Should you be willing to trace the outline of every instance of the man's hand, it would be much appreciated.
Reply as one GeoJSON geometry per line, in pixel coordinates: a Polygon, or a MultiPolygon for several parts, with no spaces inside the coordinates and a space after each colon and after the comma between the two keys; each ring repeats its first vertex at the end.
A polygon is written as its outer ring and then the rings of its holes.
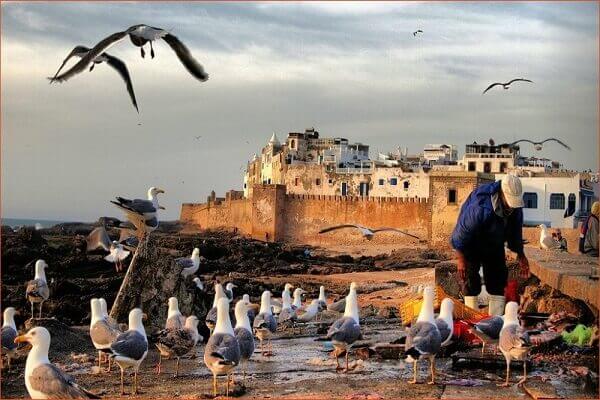
{"type": "Polygon", "coordinates": [[[519,274],[522,279],[526,279],[530,277],[529,263],[527,257],[523,254],[519,254],[517,258],[518,263],[520,269],[519,274]]]}
{"type": "Polygon", "coordinates": [[[464,255],[460,252],[456,252],[458,253],[457,266],[457,273],[460,285],[463,286],[466,280],[466,261],[464,255]]]}

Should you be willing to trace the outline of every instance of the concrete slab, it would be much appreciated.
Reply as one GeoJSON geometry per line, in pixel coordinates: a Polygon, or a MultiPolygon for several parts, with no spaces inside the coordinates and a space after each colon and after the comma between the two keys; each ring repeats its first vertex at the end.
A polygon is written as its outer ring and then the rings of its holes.
{"type": "Polygon", "coordinates": [[[494,383],[487,383],[482,386],[464,387],[465,386],[446,385],[442,394],[441,399],[486,399],[495,398],[493,399],[502,398],[526,398],[526,394],[519,388],[515,384],[508,387],[499,387],[494,383]]]}
{"type": "Polygon", "coordinates": [[[566,295],[582,300],[598,309],[598,291],[600,288],[600,282],[597,280],[590,279],[592,268],[598,266],[598,258],[594,258],[586,256],[562,252],[550,252],[528,247],[526,247],[525,251],[530,263],[530,270],[541,282],[548,285],[566,295]]]}
{"type": "Polygon", "coordinates": [[[523,386],[524,391],[531,397],[535,400],[550,399],[557,399],[562,398],[558,393],[553,385],[549,382],[543,382],[540,380],[533,380],[526,382],[523,386]]]}

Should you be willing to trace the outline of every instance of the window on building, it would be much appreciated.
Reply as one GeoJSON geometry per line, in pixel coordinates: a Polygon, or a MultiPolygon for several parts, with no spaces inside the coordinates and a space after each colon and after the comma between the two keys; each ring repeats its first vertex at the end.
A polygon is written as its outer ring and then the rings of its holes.
{"type": "Polygon", "coordinates": [[[333,183],[333,180],[332,179],[328,179],[329,186],[330,185],[334,184],[333,183]]]}
{"type": "Polygon", "coordinates": [[[267,183],[267,184],[271,184],[271,178],[268,178],[267,183]]]}
{"type": "Polygon", "coordinates": [[[409,188],[410,182],[408,181],[404,181],[403,184],[404,190],[408,190],[409,188]]]}
{"type": "Polygon", "coordinates": [[[290,148],[294,149],[295,147],[295,141],[293,138],[290,142],[290,148]]]}
{"type": "Polygon", "coordinates": [[[476,162],[472,161],[468,162],[468,171],[476,171],[476,162]]]}
{"type": "Polygon", "coordinates": [[[523,194],[524,208],[536,209],[538,208],[537,201],[538,203],[538,198],[537,193],[531,192],[526,192],[523,194]]]}
{"type": "Polygon", "coordinates": [[[507,167],[507,163],[505,162],[500,162],[500,172],[503,173],[506,171],[507,167]]]}
{"type": "Polygon", "coordinates": [[[297,176],[294,180],[294,185],[297,186],[299,185],[299,179],[297,176]]]}
{"type": "Polygon", "coordinates": [[[243,186],[245,190],[246,187],[247,189],[247,185],[245,182],[243,186]]]}
{"type": "Polygon", "coordinates": [[[484,162],[484,166],[483,170],[485,170],[482,172],[487,173],[491,173],[491,162],[484,162]]]}
{"type": "Polygon", "coordinates": [[[561,209],[561,210],[565,208],[565,197],[563,193],[552,193],[550,196],[550,209],[561,209]]]}
{"type": "Polygon", "coordinates": [[[457,196],[456,189],[449,189],[448,192],[448,204],[456,204],[457,202],[457,196]]]}
{"type": "Polygon", "coordinates": [[[390,180],[390,184],[393,186],[397,185],[397,178],[391,178],[390,180]]]}
{"type": "Polygon", "coordinates": [[[385,181],[384,179],[380,178],[378,181],[378,183],[380,186],[384,185],[385,181]]]}
{"type": "Polygon", "coordinates": [[[316,178],[315,182],[317,186],[320,186],[321,182],[322,181],[318,178],[316,178]]]}

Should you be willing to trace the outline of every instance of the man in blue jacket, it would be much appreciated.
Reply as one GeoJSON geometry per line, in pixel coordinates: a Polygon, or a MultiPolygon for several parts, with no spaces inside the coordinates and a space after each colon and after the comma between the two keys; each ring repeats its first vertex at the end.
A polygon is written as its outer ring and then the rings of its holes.
{"type": "Polygon", "coordinates": [[[503,315],[505,302],[504,290],[507,283],[508,271],[506,266],[504,245],[517,254],[521,275],[524,279],[529,276],[529,264],[523,250],[522,230],[523,220],[522,208],[524,205],[522,197],[522,187],[520,179],[514,175],[508,174],[500,181],[483,185],[473,191],[462,206],[458,220],[451,237],[451,243],[458,255],[458,275],[464,288],[465,298],[465,305],[478,310],[477,297],[481,290],[481,279],[478,271],[482,266],[486,289],[489,294],[489,315],[503,315]]]}

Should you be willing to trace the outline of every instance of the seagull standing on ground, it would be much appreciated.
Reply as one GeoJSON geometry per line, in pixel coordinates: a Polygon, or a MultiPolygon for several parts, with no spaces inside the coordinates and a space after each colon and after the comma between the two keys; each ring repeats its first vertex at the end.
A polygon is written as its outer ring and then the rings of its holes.
{"type": "Polygon", "coordinates": [[[51,78],[51,82],[58,81],[60,82],[65,81],[85,70],[89,64],[94,62],[105,50],[129,36],[131,43],[140,48],[142,58],[145,57],[144,45],[149,42],[151,51],[151,57],[154,58],[153,42],[159,39],[163,39],[170,46],[189,73],[201,82],[208,80],[208,75],[202,66],[197,62],[188,49],[178,38],[167,31],[160,28],[151,27],[143,24],[139,24],[130,27],[124,31],[112,34],[99,42],[81,58],[82,59],[67,71],[60,75],[51,78]]]}
{"type": "Polygon", "coordinates": [[[374,229],[365,227],[361,225],[351,224],[345,224],[341,225],[330,227],[321,230],[317,233],[321,234],[340,229],[349,228],[353,228],[358,229],[363,236],[368,240],[372,240],[375,233],[380,232],[388,231],[400,233],[417,239],[421,239],[416,236],[395,228],[380,228],[374,229]]]}
{"type": "Polygon", "coordinates": [[[80,386],[69,376],[49,361],[48,354],[51,338],[50,334],[46,328],[40,327],[36,327],[29,330],[26,334],[16,337],[13,342],[18,343],[27,342],[33,345],[27,357],[24,376],[25,378],[25,385],[30,396],[33,399],[62,398],[84,398],[99,399],[100,397],[88,391],[80,386]]]}
{"type": "Polygon", "coordinates": [[[189,258],[185,257],[175,259],[175,263],[182,268],[181,275],[185,278],[188,276],[195,274],[199,267],[200,263],[200,253],[198,248],[194,248],[192,254],[189,258]]]}
{"type": "Polygon", "coordinates": [[[505,383],[500,386],[509,386],[510,370],[510,366],[511,360],[519,360],[523,362],[523,376],[517,385],[521,385],[526,381],[527,375],[526,365],[527,363],[527,357],[529,350],[529,341],[527,333],[520,327],[518,316],[518,304],[515,302],[508,302],[505,307],[504,323],[499,338],[499,348],[506,360],[507,370],[505,383]]]}
{"type": "Polygon", "coordinates": [[[202,336],[198,332],[198,325],[199,321],[197,317],[192,315],[186,318],[183,329],[175,328],[165,329],[159,332],[156,345],[159,351],[159,362],[157,366],[157,374],[161,373],[162,358],[165,357],[169,358],[173,356],[177,359],[174,377],[178,376],[180,358],[189,353],[194,349],[198,341],[202,340],[202,336]]]}
{"type": "Polygon", "coordinates": [[[482,354],[484,354],[486,345],[495,345],[497,346],[500,333],[504,323],[504,316],[491,316],[481,320],[474,324],[472,324],[472,328],[469,329],[469,331],[479,338],[482,342],[482,354]]]}
{"type": "Polygon", "coordinates": [[[361,332],[359,318],[359,313],[356,289],[356,285],[353,281],[350,286],[350,292],[346,298],[344,315],[333,323],[330,327],[327,334],[327,338],[331,340],[336,352],[336,362],[337,364],[336,371],[342,370],[338,356],[345,352],[346,367],[343,371],[348,373],[349,363],[349,353],[353,343],[361,338],[361,332]]]}
{"type": "Polygon", "coordinates": [[[199,277],[195,277],[192,281],[194,282],[198,290],[199,289],[200,291],[204,291],[205,289],[204,285],[200,279],[199,277]]]}
{"type": "MultiPolygon", "coordinates": [[[[107,53],[101,53],[91,61],[91,66],[89,70],[90,72],[94,69],[95,65],[105,62],[115,70],[117,71],[125,83],[132,103],[137,112],[139,113],[139,111],[132,83],[128,69],[125,63],[117,57],[112,56],[107,53]]],[[[56,81],[62,82],[63,81],[56,78],[69,59],[75,56],[81,58],[88,54],[90,50],[89,48],[80,45],[75,47],[64,60],[53,78],[49,78],[51,82],[56,81]]]]}
{"type": "Polygon", "coordinates": [[[220,298],[217,303],[217,320],[215,328],[205,347],[204,356],[204,362],[213,374],[213,396],[217,397],[217,375],[227,375],[226,396],[229,397],[230,373],[233,381],[233,369],[240,363],[240,347],[234,331],[232,327],[229,315],[229,303],[226,298],[220,298]]]}
{"type": "Polygon", "coordinates": [[[318,298],[320,310],[323,310],[327,308],[327,298],[325,292],[325,288],[324,286],[320,286],[319,292],[319,296],[318,298]]]}
{"type": "Polygon", "coordinates": [[[253,324],[254,331],[260,342],[260,349],[263,356],[268,355],[272,355],[271,336],[277,331],[277,322],[274,317],[271,310],[271,292],[267,291],[264,291],[261,297],[261,305],[259,313],[256,317],[253,324]],[[263,340],[268,340],[269,350],[266,354],[263,345],[263,340]]]}
{"type": "Polygon", "coordinates": [[[233,288],[237,287],[236,285],[230,282],[226,284],[225,290],[225,294],[229,302],[233,302],[232,301],[234,297],[233,292],[233,288]]]}
{"type": "Polygon", "coordinates": [[[284,287],[284,291],[282,293],[282,300],[280,301],[276,299],[271,299],[272,311],[275,315],[280,313],[283,306],[283,297],[286,296],[290,299],[290,305],[291,303],[291,291],[294,287],[290,283],[286,283],[284,287]]]}
{"type": "Polygon", "coordinates": [[[34,303],[39,303],[39,318],[41,318],[43,304],[49,297],[49,290],[46,279],[45,270],[48,266],[45,261],[40,259],[41,260],[36,261],[35,268],[35,274],[34,279],[28,282],[26,289],[26,298],[31,304],[31,318],[34,319],[34,303]]]}
{"type": "Polygon", "coordinates": [[[560,243],[555,239],[552,236],[548,231],[546,226],[543,223],[538,226],[540,229],[540,241],[539,239],[540,248],[544,250],[558,250],[560,247],[560,243]]]}
{"type": "MultiPolygon", "coordinates": [[[[242,298],[246,305],[247,305],[248,311],[248,316],[250,323],[251,328],[252,326],[255,318],[260,309],[260,306],[256,304],[251,303],[250,298],[248,294],[244,294],[242,298]]],[[[252,329],[249,330],[252,332],[252,329]]]]}
{"type": "Polygon", "coordinates": [[[440,333],[441,341],[441,347],[446,347],[451,341],[453,334],[454,323],[453,318],[453,314],[454,304],[452,300],[448,298],[444,298],[441,303],[439,316],[435,319],[435,323],[440,333]]]}
{"type": "Polygon", "coordinates": [[[213,303],[213,307],[207,312],[205,319],[205,323],[211,332],[212,333],[217,321],[217,314],[218,316],[217,308],[218,300],[222,298],[228,299],[227,298],[221,284],[217,283],[214,286],[215,291],[215,295],[213,303]]]}
{"type": "Polygon", "coordinates": [[[243,372],[243,380],[245,383],[246,369],[248,360],[249,360],[254,352],[255,346],[254,340],[252,332],[252,328],[248,314],[249,309],[245,301],[241,300],[236,303],[235,310],[236,325],[234,331],[236,337],[238,341],[240,349],[240,360],[243,372]]]}
{"type": "Polygon", "coordinates": [[[297,311],[302,308],[302,296],[305,292],[304,290],[300,288],[296,288],[294,291],[293,297],[292,310],[297,311]]]}
{"type": "Polygon", "coordinates": [[[16,312],[15,308],[11,307],[7,307],[3,313],[3,323],[1,331],[2,355],[6,355],[7,359],[8,369],[10,372],[11,368],[11,361],[16,355],[17,346],[14,341],[18,334],[16,326],[14,319],[16,312]]]}
{"type": "Polygon", "coordinates": [[[157,195],[165,191],[155,187],[151,187],[148,191],[148,200],[136,199],[132,200],[121,197],[116,197],[117,201],[112,201],[110,202],[125,212],[127,218],[136,228],[136,235],[140,241],[148,234],[156,229],[159,225],[157,210],[165,208],[158,204],[158,199],[157,195]]]}
{"type": "Polygon", "coordinates": [[[129,256],[130,252],[125,250],[122,244],[117,241],[111,241],[105,228],[103,227],[98,227],[91,232],[86,239],[87,245],[87,251],[91,251],[101,247],[110,254],[104,257],[105,260],[115,264],[116,272],[120,272],[123,269],[122,262],[124,260],[129,256]]]}
{"type": "MultiPolygon", "coordinates": [[[[289,291],[285,290],[282,293],[282,305],[278,317],[278,323],[280,324],[288,322],[295,322],[297,317],[296,312],[293,308],[292,310],[291,297],[289,291]]],[[[287,285],[286,288],[287,290],[287,285]]]]}
{"type": "Polygon", "coordinates": [[[122,329],[119,323],[111,317],[109,315],[107,309],[107,304],[106,299],[102,298],[97,299],[99,300],[101,306],[102,312],[102,316],[107,322],[110,326],[121,331],[122,331],[122,329]]]}
{"type": "Polygon", "coordinates": [[[319,300],[313,299],[309,306],[302,309],[297,310],[297,321],[305,323],[312,321],[316,316],[319,310],[319,300]]]}
{"type": "Polygon", "coordinates": [[[168,313],[166,322],[165,329],[183,329],[186,322],[186,318],[181,313],[178,306],[178,301],[176,297],[170,297],[168,300],[168,313]]]}
{"type": "Polygon", "coordinates": [[[129,367],[132,367],[134,371],[133,394],[138,394],[138,383],[137,377],[140,365],[147,355],[148,351],[148,342],[142,319],[147,318],[140,308],[135,308],[129,312],[129,329],[117,337],[110,347],[112,354],[110,355],[120,367],[121,371],[121,395],[125,395],[124,388],[124,370],[129,367]]]}
{"type": "MultiPolygon", "coordinates": [[[[90,337],[94,346],[98,351],[98,368],[101,368],[102,357],[105,352],[110,351],[110,346],[122,332],[114,327],[110,326],[102,314],[102,307],[99,299],[93,298],[91,301],[90,337]]],[[[110,371],[111,362],[109,357],[108,361],[109,365],[105,372],[110,371]]]]}
{"type": "Polygon", "coordinates": [[[418,318],[415,324],[408,330],[405,347],[406,349],[405,354],[407,355],[406,362],[413,362],[413,380],[408,382],[413,384],[417,383],[418,366],[417,363],[419,359],[428,358],[430,362],[431,378],[428,384],[435,384],[435,356],[440,349],[441,343],[441,335],[435,323],[433,310],[434,292],[433,288],[428,286],[424,289],[423,300],[418,318]]]}
{"type": "MultiPolygon", "coordinates": [[[[342,299],[330,304],[327,306],[327,310],[331,311],[340,312],[340,313],[345,311],[346,303],[346,297],[342,298],[342,299]]],[[[357,288],[356,282],[352,282],[350,286],[350,291],[354,290],[355,292],[357,288]]]]}
{"type": "Polygon", "coordinates": [[[482,94],[484,94],[492,88],[496,86],[501,86],[506,90],[508,90],[511,84],[514,82],[520,81],[534,83],[531,80],[522,78],[515,78],[505,83],[497,82],[493,83],[486,88],[483,92],[482,94]]]}

